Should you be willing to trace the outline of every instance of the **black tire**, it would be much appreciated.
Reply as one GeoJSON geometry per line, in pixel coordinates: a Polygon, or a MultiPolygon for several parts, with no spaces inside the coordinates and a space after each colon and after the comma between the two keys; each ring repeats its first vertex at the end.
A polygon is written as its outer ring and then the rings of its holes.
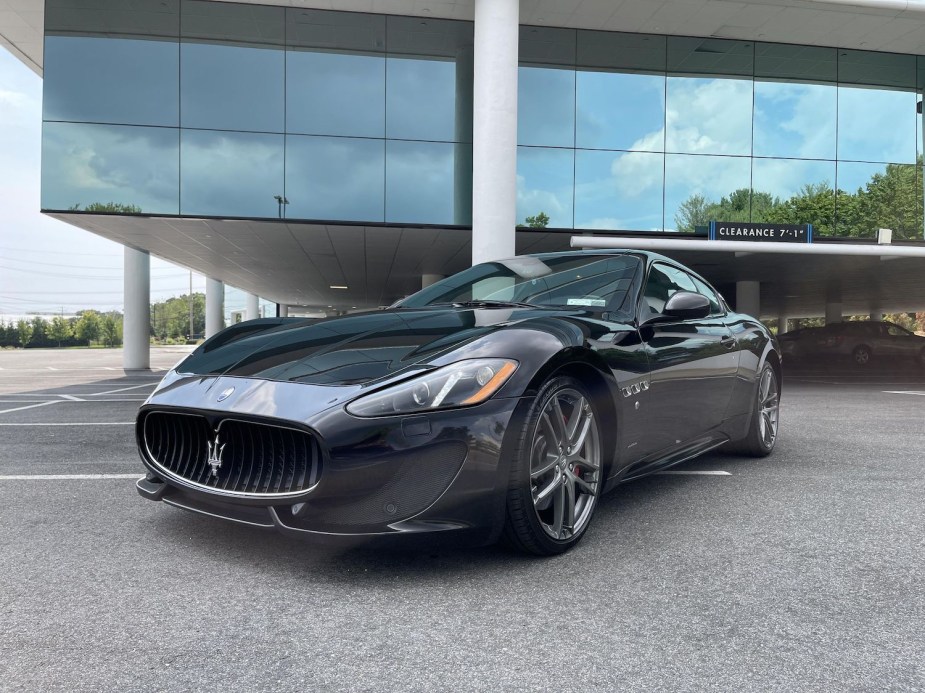
{"type": "Polygon", "coordinates": [[[602,437],[597,409],[586,387],[573,377],[561,376],[549,379],[540,389],[528,412],[513,451],[504,533],[505,542],[517,550],[543,556],[557,555],[569,550],[584,536],[593,516],[604,480],[602,437]],[[551,417],[551,411],[558,411],[561,416],[551,417]],[[561,426],[555,424],[554,418],[560,418],[561,426]]]}
{"type": "Polygon", "coordinates": [[[779,429],[780,380],[777,373],[771,365],[767,363],[763,366],[757,381],[752,413],[748,433],[744,439],[727,444],[726,451],[754,457],[766,457],[772,453],[777,441],[779,429]]]}
{"type": "Polygon", "coordinates": [[[873,356],[870,348],[865,345],[858,345],[852,352],[852,360],[855,365],[859,367],[866,367],[871,363],[873,356]]]}

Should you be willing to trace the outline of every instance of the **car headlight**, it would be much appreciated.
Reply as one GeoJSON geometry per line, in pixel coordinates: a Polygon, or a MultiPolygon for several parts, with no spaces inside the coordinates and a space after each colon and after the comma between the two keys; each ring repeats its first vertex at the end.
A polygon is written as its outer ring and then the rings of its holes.
{"type": "Polygon", "coordinates": [[[516,370],[518,362],[507,359],[474,359],[462,361],[434,370],[402,383],[375,393],[361,397],[347,405],[346,410],[355,416],[370,417],[420,412],[479,404],[497,392],[516,370]]]}

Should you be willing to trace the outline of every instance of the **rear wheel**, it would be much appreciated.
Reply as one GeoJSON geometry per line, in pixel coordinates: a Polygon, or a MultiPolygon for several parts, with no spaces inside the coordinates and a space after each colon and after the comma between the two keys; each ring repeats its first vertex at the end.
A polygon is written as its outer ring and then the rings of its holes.
{"type": "Polygon", "coordinates": [[[853,350],[852,355],[852,359],[855,364],[859,366],[867,366],[872,359],[872,354],[870,348],[865,345],[860,345],[853,350]]]}
{"type": "Polygon", "coordinates": [[[593,402],[585,386],[572,377],[555,377],[545,383],[529,411],[513,458],[510,488],[508,493],[505,537],[515,548],[539,555],[554,555],[566,551],[578,542],[590,525],[602,485],[602,455],[600,427],[593,402]]]}
{"type": "Polygon", "coordinates": [[[776,372],[770,364],[764,364],[759,376],[756,391],[756,399],[748,433],[744,439],[728,446],[727,450],[756,457],[764,457],[770,454],[773,450],[777,440],[779,428],[779,411],[780,391],[778,378],[776,372]]]}

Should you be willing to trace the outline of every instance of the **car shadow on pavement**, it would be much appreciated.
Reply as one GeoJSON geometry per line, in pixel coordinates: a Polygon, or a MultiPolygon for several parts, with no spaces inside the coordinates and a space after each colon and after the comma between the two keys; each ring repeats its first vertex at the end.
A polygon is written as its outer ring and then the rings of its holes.
{"type": "MultiPolygon", "coordinates": [[[[602,554],[617,555],[630,551],[649,533],[659,531],[650,524],[652,513],[672,512],[678,497],[705,481],[703,476],[652,476],[622,485],[600,499],[593,523],[579,545],[563,556],[543,558],[522,554],[501,543],[488,547],[372,548],[360,545],[348,548],[335,548],[284,536],[273,531],[247,527],[166,507],[158,508],[155,519],[146,525],[146,531],[154,535],[150,540],[177,545],[178,550],[207,555],[211,561],[221,556],[230,563],[245,563],[248,570],[289,578],[300,577],[311,583],[363,583],[367,581],[444,579],[444,574],[471,575],[494,573],[499,569],[511,571],[511,579],[516,580],[518,575],[533,575],[535,571],[569,571],[575,560],[599,558],[602,554]]],[[[716,467],[716,455],[707,466],[716,467]]]]}

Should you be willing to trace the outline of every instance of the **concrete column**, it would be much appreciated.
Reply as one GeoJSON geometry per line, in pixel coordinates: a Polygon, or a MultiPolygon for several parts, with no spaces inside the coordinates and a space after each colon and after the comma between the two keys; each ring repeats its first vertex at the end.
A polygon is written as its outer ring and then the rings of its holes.
{"type": "Polygon", "coordinates": [[[883,321],[884,312],[878,310],[870,311],[869,319],[872,321],[883,321]]]}
{"type": "Polygon", "coordinates": [[[455,70],[455,135],[454,168],[454,224],[464,226],[472,225],[472,151],[474,50],[473,46],[466,46],[457,51],[455,70]]]}
{"type": "Polygon", "coordinates": [[[245,295],[246,302],[245,305],[245,320],[251,320],[259,318],[259,297],[253,294],[247,293],[245,295]]]}
{"type": "Polygon", "coordinates": [[[123,368],[127,370],[150,369],[150,257],[147,252],[135,250],[127,246],[124,249],[124,307],[123,330],[123,368]]]}
{"type": "Polygon", "coordinates": [[[277,313],[278,317],[289,317],[289,304],[277,304],[277,313]]]}
{"type": "Polygon", "coordinates": [[[756,318],[760,318],[760,281],[736,281],[736,311],[756,318]]]}
{"type": "Polygon", "coordinates": [[[519,29],[519,0],[474,0],[473,154],[472,257],[473,264],[515,255],[518,55],[519,29]]]}
{"type": "Polygon", "coordinates": [[[224,286],[223,282],[207,277],[206,282],[206,311],[205,320],[206,338],[210,337],[224,328],[224,286]]]}
{"type": "Polygon", "coordinates": [[[789,331],[789,320],[788,316],[784,312],[780,312],[778,316],[778,335],[783,335],[789,331]]]}
{"type": "Polygon", "coordinates": [[[422,279],[421,287],[422,289],[427,287],[445,278],[445,275],[437,274],[430,274],[426,273],[422,274],[421,281],[422,279]]]}
{"type": "Polygon", "coordinates": [[[825,310],[825,323],[828,324],[841,322],[843,317],[843,304],[840,302],[833,302],[831,301],[826,303],[825,310]]]}

